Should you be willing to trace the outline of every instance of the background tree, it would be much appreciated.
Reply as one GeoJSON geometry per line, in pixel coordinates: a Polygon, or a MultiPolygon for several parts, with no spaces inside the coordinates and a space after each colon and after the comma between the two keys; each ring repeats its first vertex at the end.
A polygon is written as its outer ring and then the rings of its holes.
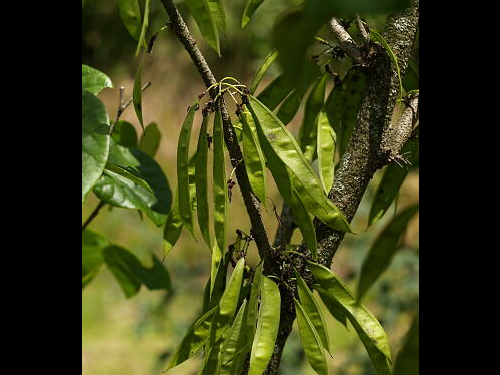
{"type": "MultiPolygon", "coordinates": [[[[152,28],[155,2],[145,1],[143,10],[135,1],[118,1],[121,19],[137,44],[138,63],[132,99],[125,103],[122,88],[116,116],[111,123],[96,93],[112,84],[108,77],[86,65],[82,67],[82,201],[91,190],[101,200],[82,227],[82,286],[86,285],[106,263],[128,298],[136,293],[142,284],[151,289],[171,289],[169,273],[155,256],[150,267],[141,263],[133,253],[114,244],[86,228],[105,205],[139,210],[160,227],[164,227],[164,253],[171,251],[183,227],[193,234],[193,216],[197,216],[203,238],[211,252],[211,270],[200,319],[192,327],[199,335],[187,334],[169,362],[169,369],[195,353],[185,349],[185,345],[205,351],[202,373],[277,373],[284,347],[296,316],[306,359],[317,374],[328,371],[324,350],[332,351],[320,304],[324,303],[333,317],[344,324],[349,320],[365,347],[378,374],[391,372],[389,341],[380,323],[359,301],[389,264],[409,221],[419,208],[411,205],[394,216],[375,240],[361,269],[356,298],[329,268],[376,170],[388,165],[373,197],[368,224],[373,225],[387,213],[411,167],[418,166],[418,51],[413,48],[418,26],[418,1],[344,2],[308,1],[280,16],[272,32],[275,51],[271,51],[247,88],[231,77],[217,81],[173,1],[161,1],[169,21],[161,27],[152,28]],[[147,126],[139,142],[133,126],[119,119],[129,103],[133,103],[140,126],[144,127],[141,91],[150,87],[142,84],[143,62],[154,49],[161,32],[173,31],[188,53],[205,84],[212,99],[207,101],[201,93],[190,107],[181,130],[177,151],[177,194],[171,194],[169,185],[154,157],[161,136],[155,123],[147,126]],[[235,243],[226,248],[227,201],[235,196],[233,176],[239,186],[250,223],[249,234],[239,229],[235,243]],[[276,211],[274,200],[266,198],[266,166],[270,171],[284,202],[272,246],[262,215],[262,207],[276,211]],[[208,209],[207,154],[213,137],[214,211],[208,209]],[[189,146],[195,111],[202,106],[203,119],[195,155],[190,158],[189,146]],[[283,72],[256,96],[252,95],[263,75],[275,59],[283,72]],[[365,16],[374,12],[389,12],[381,34],[365,16]],[[303,102],[304,111],[296,139],[286,128],[303,102]],[[255,267],[244,266],[252,240],[263,263],[255,267]],[[226,182],[223,147],[227,148],[232,171],[226,182]],[[297,224],[304,241],[299,245],[290,245],[297,224]],[[224,98],[235,99],[236,116],[232,117],[224,98]],[[205,137],[212,112],[215,119],[210,137],[205,137]],[[227,285],[225,278],[229,264],[235,269],[227,285]],[[214,217],[214,239],[209,224],[208,217],[214,217]],[[336,41],[326,37],[326,25],[336,41]],[[331,90],[325,100],[326,86],[331,90]]],[[[226,34],[226,17],[220,1],[186,1],[188,13],[193,16],[206,42],[220,55],[220,35],[226,34]]],[[[415,370],[414,349],[405,349],[395,368],[396,373],[405,366],[415,370]]],[[[246,26],[261,2],[248,1],[243,10],[242,25],[246,26]]],[[[418,337],[412,329],[407,347],[414,348],[418,337]]]]}

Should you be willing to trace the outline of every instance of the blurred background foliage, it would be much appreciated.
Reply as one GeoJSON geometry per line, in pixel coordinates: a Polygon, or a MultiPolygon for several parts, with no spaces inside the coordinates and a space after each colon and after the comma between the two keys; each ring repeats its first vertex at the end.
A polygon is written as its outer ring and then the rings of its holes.
{"type": "MultiPolygon", "coordinates": [[[[171,275],[173,292],[149,291],[144,288],[132,299],[127,300],[109,270],[104,269],[82,292],[82,375],[107,375],[115,372],[124,375],[161,374],[167,359],[201,309],[204,287],[210,271],[210,253],[198,235],[198,243],[184,230],[178,242],[164,262],[171,275]]],[[[143,93],[143,111],[145,123],[157,122],[162,135],[159,149],[155,158],[163,169],[174,191],[176,184],[176,148],[180,128],[188,107],[205,88],[186,52],[168,29],[157,36],[152,55],[146,55],[142,82],[151,81],[153,85],[143,93]]],[[[225,1],[228,34],[221,38],[221,59],[207,46],[182,2],[177,4],[216,77],[233,76],[248,85],[259,64],[272,48],[272,29],[282,15],[300,4],[301,0],[276,0],[265,2],[243,31],[240,26],[245,0],[225,1]]],[[[115,88],[104,90],[99,96],[105,104],[110,117],[114,117],[118,103],[118,88],[124,85],[126,99],[131,96],[138,59],[134,57],[136,45],[121,22],[115,0],[86,0],[82,5],[82,62],[106,73],[113,81],[115,88]]],[[[368,293],[365,303],[387,329],[394,355],[398,351],[414,317],[418,311],[419,295],[419,230],[418,215],[410,223],[391,266],[368,293]]],[[[105,236],[110,242],[126,247],[145,263],[150,262],[149,253],[155,253],[161,260],[163,228],[158,228],[134,211],[104,208],[89,228],[105,236]]],[[[392,216],[395,208],[366,232],[371,199],[383,172],[379,170],[371,183],[354,220],[353,227],[357,235],[346,236],[334,260],[333,269],[355,290],[362,262],[376,236],[392,216]]],[[[329,358],[330,373],[340,375],[370,375],[374,373],[365,350],[352,328],[348,331],[326,313],[329,321],[330,335],[335,352],[334,358],[329,358]]],[[[305,360],[298,333],[294,330],[285,348],[280,373],[284,375],[306,375],[314,373],[305,360]]],[[[228,244],[236,238],[235,229],[249,233],[250,226],[239,190],[235,187],[228,220],[228,244]]],[[[398,211],[418,201],[419,177],[418,168],[410,172],[399,194],[398,211]]],[[[152,1],[149,36],[166,24],[167,17],[159,1],[152,1]]],[[[195,375],[200,360],[199,355],[169,372],[174,375],[195,375]]],[[[278,225],[271,203],[262,216],[272,238],[278,225]]],[[[372,27],[382,30],[386,15],[362,15],[372,27]]],[[[91,194],[82,211],[82,223],[99,201],[91,194]]],[[[269,195],[280,211],[281,200],[269,173],[269,195]]],[[[141,134],[133,109],[128,108],[121,119],[131,122],[141,134]]],[[[276,63],[260,85],[260,90],[280,72],[276,63]]],[[[288,127],[296,135],[301,119],[300,111],[288,127]]],[[[253,266],[259,260],[253,244],[247,261],[253,266]]],[[[350,62],[344,58],[336,67],[339,71],[349,66],[350,62]]],[[[333,38],[326,28],[321,30],[320,35],[331,42],[333,38]]],[[[292,243],[300,242],[300,233],[296,230],[292,243]]],[[[418,67],[418,42],[413,54],[418,67]]]]}

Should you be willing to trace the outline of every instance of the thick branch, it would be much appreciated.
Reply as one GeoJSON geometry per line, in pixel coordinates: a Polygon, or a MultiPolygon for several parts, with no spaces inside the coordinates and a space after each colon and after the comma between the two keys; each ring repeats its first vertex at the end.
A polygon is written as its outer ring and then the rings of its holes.
{"type": "MultiPolygon", "coordinates": [[[[270,247],[268,237],[262,220],[259,201],[252,191],[247,175],[243,158],[232,123],[225,104],[221,99],[221,111],[223,122],[225,142],[229,153],[232,165],[235,169],[236,176],[251,223],[252,227],[251,231],[254,238],[261,257],[269,253],[270,247]]],[[[170,19],[172,27],[178,38],[185,48],[199,72],[206,86],[209,87],[217,82],[211,70],[193,38],[190,33],[185,23],[172,0],[161,0],[164,6],[170,19]]],[[[216,90],[210,90],[210,96],[215,99],[216,90]]]]}
{"type": "Polygon", "coordinates": [[[347,54],[353,61],[355,63],[360,65],[364,65],[365,61],[361,50],[349,34],[342,25],[341,26],[335,17],[330,20],[330,26],[332,31],[336,37],[338,41],[340,46],[347,54]]]}

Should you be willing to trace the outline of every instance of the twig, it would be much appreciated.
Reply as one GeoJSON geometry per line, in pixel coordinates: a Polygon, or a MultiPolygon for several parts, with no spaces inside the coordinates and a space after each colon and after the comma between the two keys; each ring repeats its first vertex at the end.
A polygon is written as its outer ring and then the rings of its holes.
{"type": "Polygon", "coordinates": [[[371,39],[363,21],[360,17],[359,14],[356,14],[356,18],[355,21],[361,37],[363,39],[364,43],[369,43],[371,39]]]}
{"type": "Polygon", "coordinates": [[[107,204],[103,201],[100,201],[100,202],[97,207],[96,207],[82,226],[82,234],[86,228],[90,223],[98,214],[101,208],[107,204]]]}
{"type": "Polygon", "coordinates": [[[342,25],[338,22],[335,17],[330,20],[330,26],[333,33],[339,41],[339,45],[356,64],[365,65],[364,57],[361,50],[349,34],[342,25]]]}
{"type": "MultiPolygon", "coordinates": [[[[111,125],[110,128],[109,134],[111,135],[113,131],[116,124],[124,111],[133,101],[133,97],[130,98],[127,102],[123,103],[123,96],[124,88],[122,85],[120,88],[119,99],[119,103],[116,116],[111,125]]],[[[148,82],[143,85],[141,89],[142,91],[146,90],[150,85],[151,87],[151,82],[148,82]]]]}

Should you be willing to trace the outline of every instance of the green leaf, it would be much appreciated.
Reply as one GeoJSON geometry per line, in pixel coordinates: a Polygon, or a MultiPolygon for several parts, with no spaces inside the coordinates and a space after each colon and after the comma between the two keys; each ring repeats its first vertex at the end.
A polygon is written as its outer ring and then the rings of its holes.
{"type": "Polygon", "coordinates": [[[294,189],[290,206],[296,223],[300,230],[302,234],[304,241],[311,252],[313,259],[317,260],[318,255],[317,242],[316,234],[314,225],[305,205],[296,189],[294,189]]]}
{"type": "Polygon", "coordinates": [[[183,224],[179,213],[178,204],[178,194],[176,193],[174,200],[168,215],[166,221],[164,229],[162,245],[163,245],[163,256],[166,257],[172,249],[176,243],[181,233],[183,224]]]}
{"type": "Polygon", "coordinates": [[[280,120],[285,126],[289,124],[296,114],[300,106],[302,99],[302,93],[295,89],[283,102],[279,108],[277,112],[277,116],[280,120]]]}
{"type": "Polygon", "coordinates": [[[280,293],[277,285],[270,279],[263,275],[261,287],[261,302],[258,314],[258,319],[257,328],[252,347],[250,359],[248,375],[261,375],[267,366],[273,353],[279,326],[280,317],[281,299],[280,293]]]}
{"type": "Polygon", "coordinates": [[[243,126],[243,147],[242,149],[246,170],[252,190],[261,203],[265,206],[266,202],[266,180],[265,159],[258,140],[258,136],[256,132],[256,128],[250,113],[244,112],[239,116],[243,126]]]}
{"type": "Polygon", "coordinates": [[[406,92],[419,89],[419,71],[418,60],[411,58],[408,62],[408,68],[405,73],[403,77],[403,86],[406,92]]]}
{"type": "MultiPolygon", "coordinates": [[[[389,208],[390,207],[409,171],[409,167],[402,166],[395,162],[391,162],[387,167],[375,193],[369,215],[368,226],[372,225],[382,218],[389,208]]],[[[418,126],[415,129],[415,137],[410,138],[402,149],[401,153],[402,155],[409,154],[408,160],[413,166],[418,162],[419,154],[419,131],[418,126]]]]}
{"type": "Polygon", "coordinates": [[[350,226],[342,212],[328,199],[323,190],[322,186],[311,166],[305,158],[297,143],[292,135],[272,112],[256,98],[249,96],[249,107],[257,127],[262,134],[261,139],[261,143],[268,142],[279,157],[292,173],[294,177],[298,182],[293,184],[307,208],[311,212],[320,220],[329,226],[340,231],[351,232],[350,226]]]}
{"type": "Polygon", "coordinates": [[[133,268],[137,267],[139,262],[135,256],[126,250],[117,246],[113,245],[104,249],[103,254],[104,259],[108,267],[115,277],[127,298],[134,296],[139,290],[142,283],[135,273],[133,268]]]}
{"type": "Polygon", "coordinates": [[[292,90],[290,82],[284,75],[280,75],[273,80],[265,89],[261,91],[257,97],[257,99],[272,111],[283,101],[292,90]]]}
{"type": "Polygon", "coordinates": [[[226,23],[224,7],[223,2],[222,0],[207,0],[210,9],[210,13],[211,13],[214,19],[219,31],[223,33],[221,34],[226,34],[226,23]]]}
{"type": "Polygon", "coordinates": [[[405,338],[403,345],[396,359],[394,369],[393,375],[419,375],[419,316],[417,315],[413,322],[411,327],[405,338]]]}
{"type": "Polygon", "coordinates": [[[117,144],[129,148],[137,148],[137,134],[134,126],[130,123],[122,120],[118,120],[115,125],[111,137],[117,144]]]}
{"type": "Polygon", "coordinates": [[[222,117],[220,110],[216,110],[213,128],[213,152],[214,156],[213,173],[213,178],[214,214],[214,225],[216,241],[220,249],[225,249],[226,239],[226,223],[228,198],[225,166],[224,149],[224,143],[222,117]]]}
{"type": "Polygon", "coordinates": [[[264,1],[265,0],[247,0],[243,14],[242,19],[242,28],[244,28],[249,21],[253,14],[257,9],[264,1]]]}
{"type": "Polygon", "coordinates": [[[301,340],[308,362],[317,374],[322,375],[328,375],[328,368],[326,358],[322,348],[322,342],[314,326],[308,316],[302,305],[294,298],[297,315],[297,321],[301,340]]]}
{"type": "Polygon", "coordinates": [[[164,372],[169,370],[182,363],[194,355],[204,345],[210,334],[210,328],[212,316],[218,311],[218,305],[216,305],[200,317],[191,325],[180,344],[176,349],[171,357],[168,365],[164,372]]]}
{"type": "Polygon", "coordinates": [[[258,308],[258,300],[260,296],[262,279],[263,263],[262,260],[256,268],[253,278],[251,286],[251,291],[249,299],[248,308],[245,321],[245,329],[248,334],[248,336],[252,341],[255,334],[256,328],[258,308]]]}
{"type": "Polygon", "coordinates": [[[197,101],[190,108],[182,126],[178,141],[177,154],[177,174],[178,184],[177,193],[179,197],[179,212],[182,219],[183,223],[189,232],[193,233],[193,228],[192,209],[191,202],[192,202],[189,185],[189,174],[188,170],[189,152],[189,143],[192,126],[195,113],[199,106],[197,101]]]}
{"type": "Polygon", "coordinates": [[[154,194],[154,193],[149,185],[146,181],[139,177],[135,175],[126,169],[118,165],[116,165],[110,162],[107,162],[106,165],[105,170],[113,172],[127,178],[132,181],[136,183],[151,193],[154,194]]]}
{"type": "Polygon", "coordinates": [[[137,177],[135,181],[128,176],[126,177],[113,171],[106,170],[96,184],[93,191],[102,200],[112,206],[131,209],[137,209],[145,213],[158,227],[164,224],[172,202],[171,191],[167,180],[160,166],[147,154],[137,149],[128,149],[112,142],[112,145],[109,158],[109,162],[137,177]],[[144,185],[139,183],[141,180],[149,186],[151,190],[146,189],[144,185]]]}
{"type": "Polygon", "coordinates": [[[334,160],[336,141],[336,135],[328,120],[328,118],[325,112],[321,111],[318,117],[317,123],[318,127],[317,134],[317,144],[318,166],[320,180],[326,194],[328,194],[333,186],[334,176],[334,167],[335,165],[334,160]]]}
{"type": "Polygon", "coordinates": [[[88,229],[86,229],[82,234],[82,289],[97,275],[104,261],[102,254],[103,249],[109,245],[108,241],[100,235],[88,229]]]}
{"type": "Polygon", "coordinates": [[[185,0],[186,5],[196,22],[199,28],[202,35],[207,42],[218,54],[220,57],[220,45],[219,38],[216,21],[210,7],[208,0],[185,0]]]}
{"type": "Polygon", "coordinates": [[[82,64],[82,89],[86,90],[96,95],[103,89],[108,87],[113,89],[113,85],[109,77],[100,71],[89,66],[82,64]]]}
{"type": "Polygon", "coordinates": [[[133,90],[133,101],[134,109],[143,131],[144,132],[143,116],[142,111],[142,69],[143,59],[141,59],[139,66],[136,73],[133,90]]]}
{"type": "MultiPolygon", "coordinates": [[[[135,55],[137,57],[139,54],[141,47],[147,49],[146,37],[146,33],[149,25],[150,2],[152,0],[145,0],[145,7],[143,19],[142,26],[135,55]]],[[[142,126],[142,122],[141,120],[141,124],[142,126]]]]}
{"type": "Polygon", "coordinates": [[[212,249],[210,234],[209,206],[208,201],[208,179],[207,174],[208,152],[207,127],[209,119],[209,112],[203,118],[202,124],[200,128],[197,147],[195,163],[195,178],[197,207],[197,214],[199,226],[203,237],[209,249],[212,249]]]}
{"type": "Polygon", "coordinates": [[[261,64],[258,69],[253,78],[249,90],[253,95],[258,85],[262,79],[264,75],[268,70],[272,64],[276,59],[279,53],[275,50],[273,50],[266,56],[261,64]]]}
{"type": "Polygon", "coordinates": [[[323,302],[332,316],[339,322],[348,330],[347,321],[347,316],[345,311],[342,306],[335,299],[331,298],[328,292],[315,285],[315,289],[319,294],[323,302]]]}
{"type": "Polygon", "coordinates": [[[388,338],[384,330],[376,318],[362,305],[358,303],[345,284],[332,271],[325,267],[316,263],[308,262],[308,265],[316,281],[324,292],[323,298],[335,300],[341,306],[363,343],[376,369],[378,374],[385,374],[390,372],[386,359],[391,360],[390,346],[388,338]]]}
{"type": "MultiPolygon", "coordinates": [[[[120,16],[124,25],[134,39],[138,41],[140,40],[142,20],[141,22],[141,15],[139,5],[137,0],[117,0],[120,16]]],[[[145,49],[148,46],[144,45],[145,49]]]]}
{"type": "Polygon", "coordinates": [[[374,41],[380,43],[384,48],[390,57],[396,69],[398,77],[400,89],[399,94],[399,100],[403,99],[402,98],[403,89],[401,76],[397,57],[396,56],[388,44],[383,37],[378,31],[374,29],[370,29],[370,38],[374,41]]]}
{"type": "Polygon", "coordinates": [[[110,139],[109,134],[109,120],[103,102],[93,94],[85,90],[82,90],[82,205],[87,194],[92,188],[103,172],[108,156],[110,139]]]}
{"type": "Polygon", "coordinates": [[[398,243],[406,228],[408,223],[418,211],[419,206],[418,204],[408,208],[394,217],[386,227],[381,232],[373,244],[367,256],[363,262],[358,287],[358,300],[361,300],[368,290],[388,267],[390,264],[394,255],[398,248],[398,243]]]}
{"type": "Polygon", "coordinates": [[[155,156],[158,149],[161,137],[161,134],[158,128],[157,123],[153,122],[148,124],[145,129],[140,141],[138,148],[140,149],[152,157],[155,156]]]}
{"type": "Polygon", "coordinates": [[[243,319],[247,305],[247,301],[245,300],[240,307],[238,312],[229,330],[227,337],[223,342],[217,368],[216,374],[221,375],[230,375],[238,373],[234,371],[238,368],[238,363],[239,357],[237,356],[237,352],[243,343],[242,339],[245,334],[245,327],[243,319]]]}
{"type": "Polygon", "coordinates": [[[295,269],[295,273],[297,281],[297,288],[302,309],[304,310],[304,313],[310,321],[318,335],[320,339],[320,346],[324,347],[331,355],[333,355],[330,347],[328,331],[321,309],[314,295],[298,272],[295,269]]]}
{"type": "Polygon", "coordinates": [[[304,116],[299,132],[299,145],[306,159],[310,163],[312,163],[317,145],[318,116],[323,106],[326,84],[329,74],[325,72],[322,77],[318,79],[312,89],[305,103],[304,116]]]}

